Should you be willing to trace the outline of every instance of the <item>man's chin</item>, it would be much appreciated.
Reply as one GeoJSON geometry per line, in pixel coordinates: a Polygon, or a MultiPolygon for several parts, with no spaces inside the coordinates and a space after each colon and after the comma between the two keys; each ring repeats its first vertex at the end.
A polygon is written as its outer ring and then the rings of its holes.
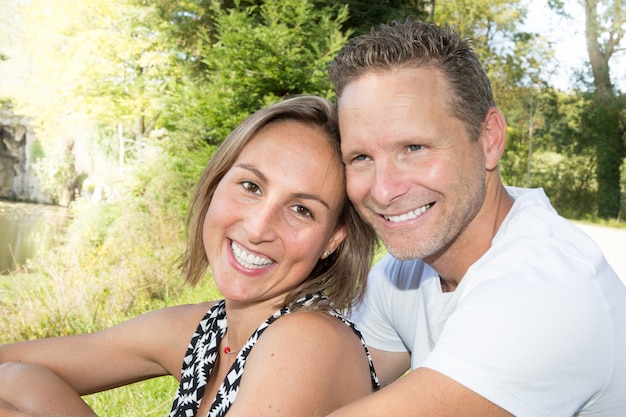
{"type": "Polygon", "coordinates": [[[396,259],[404,261],[412,260],[420,258],[420,254],[416,254],[415,249],[407,247],[407,245],[396,242],[392,242],[381,238],[382,241],[388,253],[392,255],[396,259]]]}

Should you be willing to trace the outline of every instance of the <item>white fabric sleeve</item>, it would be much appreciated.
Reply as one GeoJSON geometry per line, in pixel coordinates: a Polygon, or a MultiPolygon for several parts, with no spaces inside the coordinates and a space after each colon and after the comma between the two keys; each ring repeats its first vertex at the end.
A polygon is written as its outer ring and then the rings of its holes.
{"type": "Polygon", "coordinates": [[[377,349],[392,352],[410,352],[414,342],[415,334],[418,321],[424,319],[420,282],[427,277],[437,274],[421,261],[399,261],[388,254],[371,269],[368,279],[366,295],[363,303],[354,309],[352,318],[366,340],[367,344],[377,349]]]}
{"type": "MultiPolygon", "coordinates": [[[[423,365],[446,375],[516,415],[531,416],[572,416],[582,405],[580,401],[601,391],[612,369],[612,326],[608,308],[597,308],[607,304],[595,279],[595,273],[588,265],[566,256],[555,256],[555,248],[526,245],[515,254],[518,260],[513,271],[509,256],[500,252],[501,260],[490,259],[489,272],[502,271],[499,277],[481,282],[474,288],[466,292],[459,286],[461,298],[453,314],[449,317],[438,341],[423,365]]],[[[480,267],[472,273],[481,274],[480,267]]]]}

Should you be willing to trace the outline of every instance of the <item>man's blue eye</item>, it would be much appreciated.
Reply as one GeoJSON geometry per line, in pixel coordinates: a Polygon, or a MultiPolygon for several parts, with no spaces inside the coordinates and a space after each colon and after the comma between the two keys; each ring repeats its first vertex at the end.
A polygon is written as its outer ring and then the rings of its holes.
{"type": "Polygon", "coordinates": [[[415,152],[420,150],[424,148],[423,147],[422,145],[409,145],[409,147],[408,147],[411,152],[415,152]]]}

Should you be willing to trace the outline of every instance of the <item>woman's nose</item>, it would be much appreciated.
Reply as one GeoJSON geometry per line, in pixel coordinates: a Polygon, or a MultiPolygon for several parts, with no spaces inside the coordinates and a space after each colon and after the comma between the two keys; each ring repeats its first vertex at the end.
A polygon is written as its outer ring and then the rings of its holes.
{"type": "Polygon", "coordinates": [[[252,206],[246,214],[246,218],[244,221],[244,228],[251,243],[260,243],[266,241],[270,241],[274,239],[276,235],[278,225],[277,223],[280,213],[280,209],[274,205],[268,203],[252,206]]]}

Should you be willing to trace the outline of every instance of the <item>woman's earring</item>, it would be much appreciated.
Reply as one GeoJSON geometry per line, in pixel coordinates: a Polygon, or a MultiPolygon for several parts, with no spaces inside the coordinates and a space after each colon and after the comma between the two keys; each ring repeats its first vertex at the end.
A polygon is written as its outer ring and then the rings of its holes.
{"type": "Polygon", "coordinates": [[[328,257],[333,252],[329,251],[325,251],[327,252],[324,252],[322,259],[324,259],[328,257]]]}

